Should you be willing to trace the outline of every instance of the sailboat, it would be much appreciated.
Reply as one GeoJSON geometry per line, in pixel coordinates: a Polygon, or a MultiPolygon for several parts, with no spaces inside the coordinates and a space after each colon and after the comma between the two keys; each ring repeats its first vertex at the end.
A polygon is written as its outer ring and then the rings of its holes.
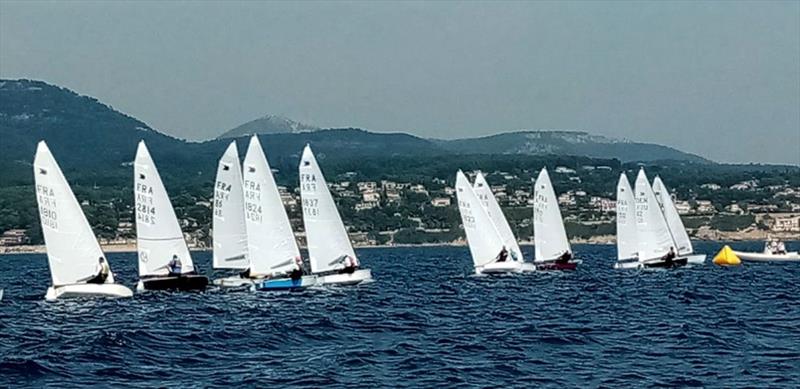
{"type": "Polygon", "coordinates": [[[639,266],[636,219],[636,215],[634,194],[626,175],[623,171],[620,175],[616,191],[616,222],[617,236],[616,238],[618,258],[615,267],[619,269],[636,268],[640,267],[639,266]]]}
{"type": "Polygon", "coordinates": [[[138,254],[140,280],[137,285],[137,290],[159,290],[168,289],[191,290],[204,290],[208,283],[208,278],[197,274],[177,218],[163,183],[144,141],[140,141],[134,163],[134,192],[136,211],[137,248],[138,254]],[[174,273],[170,268],[170,262],[180,261],[181,265],[179,271],[174,273]]]}
{"type": "Polygon", "coordinates": [[[253,136],[250,141],[244,162],[244,183],[245,217],[247,233],[247,256],[249,260],[248,277],[255,282],[255,288],[259,290],[275,290],[304,288],[316,284],[316,276],[302,276],[302,261],[300,251],[270,167],[257,136],[253,136]],[[290,276],[293,272],[295,277],[290,276]]]}
{"type": "Polygon", "coordinates": [[[372,279],[370,269],[358,269],[359,261],[356,256],[335,203],[330,193],[325,179],[308,144],[303,151],[299,167],[299,175],[303,217],[310,262],[312,273],[317,275],[318,284],[355,284],[372,279]]]}
{"type": "MultiPolygon", "coordinates": [[[[620,228],[620,204],[618,204],[618,257],[617,268],[628,268],[632,267],[645,268],[655,268],[683,266],[687,264],[687,258],[678,256],[675,247],[677,246],[654,192],[642,167],[637,176],[633,198],[635,209],[634,217],[635,223],[635,252],[632,257],[637,261],[631,261],[626,256],[631,255],[630,251],[633,245],[627,246],[624,250],[619,248],[622,241],[626,245],[630,245],[631,237],[619,235],[629,233],[624,228],[620,228]]],[[[618,203],[620,194],[618,189],[618,203]]]]}
{"type": "Polygon", "coordinates": [[[512,258],[509,250],[504,239],[467,178],[460,169],[456,176],[456,193],[459,210],[476,274],[491,273],[526,272],[535,270],[533,264],[523,262],[521,255],[516,259],[512,258]]]}
{"type": "Polygon", "coordinates": [[[505,216],[483,174],[478,171],[473,186],[473,190],[476,195],[489,216],[492,222],[497,229],[501,237],[503,243],[507,249],[512,260],[524,260],[522,252],[511,228],[505,216]]]}
{"type": "Polygon", "coordinates": [[[575,270],[578,263],[572,260],[572,252],[554,190],[546,168],[542,168],[535,182],[534,187],[533,225],[534,229],[535,257],[534,262],[539,270],[575,270]]]}
{"type": "Polygon", "coordinates": [[[46,292],[45,299],[51,301],[61,298],[91,296],[116,297],[131,297],[133,293],[129,288],[115,283],[113,274],[108,267],[107,277],[103,280],[97,277],[100,272],[100,262],[107,261],[89,224],[78,202],[45,142],[41,140],[38,144],[33,166],[42,232],[44,237],[52,280],[52,284],[46,292]]]}
{"type": "MultiPolygon", "coordinates": [[[[242,175],[236,142],[232,140],[219,161],[214,190],[214,199],[212,224],[213,258],[212,263],[214,269],[232,269],[241,271],[249,267],[247,234],[245,219],[242,175]]],[[[234,287],[252,284],[252,282],[237,275],[214,280],[214,285],[234,287]]]]}
{"type": "Polygon", "coordinates": [[[703,264],[706,258],[706,254],[693,254],[693,246],[687,232],[668,191],[659,176],[655,177],[652,188],[667,224],[676,249],[677,258],[686,258],[688,264],[703,264]]]}

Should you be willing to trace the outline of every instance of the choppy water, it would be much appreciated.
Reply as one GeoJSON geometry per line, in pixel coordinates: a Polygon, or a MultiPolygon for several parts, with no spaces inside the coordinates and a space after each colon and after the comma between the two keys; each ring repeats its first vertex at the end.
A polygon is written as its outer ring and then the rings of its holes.
{"type": "MultiPolygon", "coordinates": [[[[520,276],[474,277],[467,248],[408,248],[359,250],[363,264],[372,269],[375,283],[355,287],[287,293],[232,292],[212,288],[204,293],[148,293],[121,300],[65,300],[49,304],[42,300],[50,279],[44,255],[0,256],[0,288],[6,288],[0,307],[0,387],[105,385],[195,387],[235,384],[252,386],[469,387],[507,386],[610,387],[698,386],[717,387],[799,387],[800,377],[800,264],[748,264],[734,269],[708,265],[670,271],[616,271],[611,268],[615,254],[614,246],[580,245],[574,249],[584,263],[575,273],[543,273],[520,276]]],[[[136,279],[135,254],[110,254],[110,262],[119,281],[132,287],[136,279]]],[[[698,243],[698,251],[713,255],[722,244],[698,243]]],[[[210,254],[195,254],[200,267],[210,272],[210,254]]],[[[759,249],[761,244],[734,244],[734,248],[759,249]]]]}

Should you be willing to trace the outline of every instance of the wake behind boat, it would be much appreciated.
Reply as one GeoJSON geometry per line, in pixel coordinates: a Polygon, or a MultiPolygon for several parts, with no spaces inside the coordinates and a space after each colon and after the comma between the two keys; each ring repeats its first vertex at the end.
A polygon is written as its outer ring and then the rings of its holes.
{"type": "Polygon", "coordinates": [[[139,272],[140,280],[137,285],[137,290],[204,290],[209,280],[204,276],[197,274],[175,213],[156,167],[144,142],[140,141],[134,163],[134,185],[136,210],[137,248],[139,263],[139,272]]]}
{"type": "Polygon", "coordinates": [[[78,202],[46,144],[43,140],[38,145],[33,165],[40,218],[52,279],[52,286],[48,288],[45,299],[51,301],[64,297],[132,297],[132,291],[126,287],[115,283],[113,274],[90,226],[78,202]]]}
{"type": "MultiPolygon", "coordinates": [[[[506,245],[506,241],[501,235],[489,214],[463,172],[459,170],[456,176],[456,194],[458,202],[459,211],[462,221],[476,274],[509,273],[529,272],[535,270],[533,264],[524,262],[521,255],[514,258],[506,245]]],[[[515,239],[509,241],[516,243],[515,239]]],[[[492,194],[490,199],[495,199],[492,194]]]]}
{"type": "Polygon", "coordinates": [[[311,269],[319,284],[349,285],[358,284],[372,279],[370,269],[360,269],[360,262],[355,253],[340,215],[320,168],[309,145],[305,146],[299,166],[299,174],[302,209],[311,269]]]}
{"type": "Polygon", "coordinates": [[[534,263],[538,270],[576,270],[578,262],[574,260],[554,190],[546,168],[542,168],[534,185],[533,227],[534,231],[535,255],[534,263]]]}

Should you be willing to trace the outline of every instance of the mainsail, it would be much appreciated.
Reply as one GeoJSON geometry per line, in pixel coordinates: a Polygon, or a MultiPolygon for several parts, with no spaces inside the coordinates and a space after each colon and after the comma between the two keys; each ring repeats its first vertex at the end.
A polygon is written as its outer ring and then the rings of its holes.
{"type": "Polygon", "coordinates": [[[245,222],[242,175],[236,142],[232,141],[229,145],[218,164],[214,193],[214,204],[212,224],[213,246],[213,267],[217,269],[245,269],[249,263],[247,256],[247,234],[245,222]]]}

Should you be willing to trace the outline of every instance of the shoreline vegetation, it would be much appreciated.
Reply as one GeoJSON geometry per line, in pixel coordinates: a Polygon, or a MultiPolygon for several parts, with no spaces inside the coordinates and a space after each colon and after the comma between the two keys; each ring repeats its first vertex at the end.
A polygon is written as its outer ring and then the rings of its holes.
{"type": "MultiPolygon", "coordinates": [[[[778,233],[758,230],[730,232],[712,230],[704,232],[703,236],[692,237],[692,241],[762,241],[772,237],[788,241],[797,240],[796,234],[788,233],[778,233]]],[[[383,244],[367,245],[354,243],[354,247],[361,249],[386,248],[440,247],[444,246],[463,247],[467,246],[467,242],[463,240],[448,242],[426,243],[414,244],[383,244]]],[[[0,255],[27,254],[46,254],[46,245],[20,245],[14,246],[0,247],[0,255]]],[[[615,235],[599,235],[587,238],[570,238],[570,243],[575,244],[606,245],[615,243],[615,235]]],[[[103,244],[101,247],[104,253],[136,253],[136,244],[103,244]]],[[[190,247],[191,252],[198,252],[211,251],[211,247],[190,247]]],[[[519,245],[526,246],[533,246],[533,241],[521,240],[519,245]]]]}

